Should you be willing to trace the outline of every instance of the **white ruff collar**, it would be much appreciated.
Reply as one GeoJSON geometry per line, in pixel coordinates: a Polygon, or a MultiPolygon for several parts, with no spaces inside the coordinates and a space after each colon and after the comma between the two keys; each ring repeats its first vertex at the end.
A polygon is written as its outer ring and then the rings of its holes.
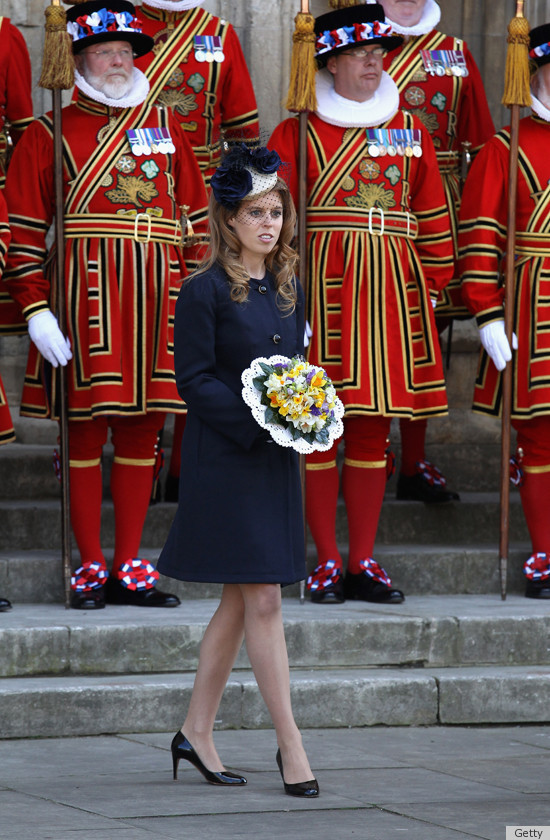
{"type": "Polygon", "coordinates": [[[335,92],[331,73],[325,68],[317,72],[316,81],[317,107],[315,112],[322,120],[330,124],[342,127],[368,127],[377,126],[385,122],[395,115],[399,108],[399,92],[395,83],[386,72],[382,72],[380,84],[373,97],[363,102],[357,102],[343,97],[335,92]]]}
{"type": "Polygon", "coordinates": [[[391,23],[395,33],[407,36],[417,36],[426,34],[436,28],[440,21],[441,15],[441,10],[438,4],[435,0],[426,0],[421,19],[415,26],[408,27],[398,24],[386,17],[386,21],[391,23]]]}
{"type": "Polygon", "coordinates": [[[550,109],[545,106],[532,92],[531,94],[531,107],[535,114],[545,121],[550,122],[550,109]]]}
{"type": "Polygon", "coordinates": [[[119,99],[112,99],[108,97],[102,92],[97,90],[91,86],[79,72],[75,68],[75,85],[86,95],[90,98],[102,104],[116,108],[125,108],[138,106],[144,102],[149,92],[150,87],[148,79],[142,71],[135,67],[133,69],[133,85],[129,93],[125,96],[119,99]]]}
{"type": "Polygon", "coordinates": [[[179,11],[188,10],[200,6],[205,1],[203,0],[146,0],[142,4],[142,5],[169,11],[179,11]]]}

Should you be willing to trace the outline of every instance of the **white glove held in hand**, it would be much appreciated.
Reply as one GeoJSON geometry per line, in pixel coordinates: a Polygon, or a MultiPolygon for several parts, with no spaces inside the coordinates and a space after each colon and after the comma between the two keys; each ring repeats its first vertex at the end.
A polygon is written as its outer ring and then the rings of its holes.
{"type": "MultiPolygon", "coordinates": [[[[483,325],[480,329],[480,336],[481,342],[485,350],[493,362],[498,371],[502,371],[506,367],[506,363],[511,360],[512,354],[510,346],[505,333],[504,319],[483,325]]],[[[513,333],[512,342],[513,348],[517,350],[517,337],[513,333]]]]}
{"type": "Polygon", "coordinates": [[[59,328],[58,321],[50,310],[46,310],[38,313],[30,318],[28,325],[29,336],[43,357],[55,367],[59,365],[65,366],[72,357],[70,345],[59,328]]]}

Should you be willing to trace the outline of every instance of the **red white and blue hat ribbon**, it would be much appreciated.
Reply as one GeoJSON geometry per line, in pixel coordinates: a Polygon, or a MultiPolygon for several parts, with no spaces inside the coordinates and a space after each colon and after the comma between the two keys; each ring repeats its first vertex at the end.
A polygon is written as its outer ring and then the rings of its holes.
{"type": "Polygon", "coordinates": [[[142,33],[141,23],[136,16],[127,11],[113,11],[107,8],[103,8],[90,14],[84,14],[76,18],[76,21],[67,21],[67,30],[75,42],[93,35],[106,33],[129,32],[142,33]]]}
{"type": "Polygon", "coordinates": [[[316,56],[319,56],[336,48],[349,45],[356,45],[363,42],[367,42],[372,39],[379,39],[388,36],[393,35],[392,24],[376,20],[371,22],[355,23],[350,26],[345,26],[332,30],[326,30],[319,34],[316,41],[316,56]]]}

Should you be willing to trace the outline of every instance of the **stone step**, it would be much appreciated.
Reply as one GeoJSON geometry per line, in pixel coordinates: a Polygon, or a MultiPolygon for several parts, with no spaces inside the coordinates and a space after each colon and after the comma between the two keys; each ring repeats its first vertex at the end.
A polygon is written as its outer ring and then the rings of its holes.
{"type": "MultiPolygon", "coordinates": [[[[290,664],[293,669],[406,668],[415,669],[496,666],[550,666],[550,604],[510,594],[504,603],[498,595],[486,596],[412,596],[399,606],[354,602],[328,607],[284,599],[283,612],[290,664]]],[[[218,603],[217,599],[187,601],[181,608],[167,610],[114,606],[92,613],[65,609],[57,605],[21,605],[0,616],[0,678],[69,677],[193,672],[197,667],[200,642],[207,624],[218,603]]],[[[234,666],[243,671],[251,668],[243,647],[234,666]]]]}
{"type": "MultiPolygon", "coordinates": [[[[379,725],[394,726],[518,724],[547,722],[550,667],[521,666],[431,669],[326,669],[294,670],[291,674],[291,692],[296,722],[301,729],[370,726],[379,725]]],[[[180,724],[191,694],[193,679],[191,674],[144,674],[104,677],[61,677],[0,679],[0,738],[28,738],[31,721],[33,736],[57,737],[169,731],[175,731],[180,724]]],[[[216,724],[218,729],[264,729],[273,725],[251,672],[234,671],[230,677],[220,707],[216,724]]]]}
{"type": "MultiPolygon", "coordinates": [[[[380,545],[394,544],[444,544],[452,546],[489,542],[498,544],[500,523],[499,497],[497,493],[462,493],[462,501],[441,505],[427,505],[420,502],[397,501],[390,494],[385,499],[380,517],[377,540],[380,545]]],[[[61,517],[59,500],[0,500],[0,549],[15,551],[43,548],[59,549],[61,542],[61,517]]],[[[163,546],[176,511],[175,504],[159,503],[149,508],[143,533],[143,545],[163,546]]],[[[518,492],[512,492],[510,499],[510,539],[526,541],[528,537],[518,492]]],[[[114,519],[112,502],[104,501],[102,515],[102,543],[107,548],[114,546],[114,519]]],[[[347,530],[344,505],[340,502],[337,517],[337,540],[343,546],[347,544],[347,530]]]]}
{"type": "MultiPolygon", "coordinates": [[[[498,564],[498,548],[495,544],[480,543],[464,546],[425,545],[419,544],[386,545],[378,544],[375,553],[377,559],[390,575],[394,584],[408,595],[500,594],[500,582],[498,564]]],[[[61,556],[58,549],[0,551],[0,594],[15,603],[63,604],[64,598],[61,556]]],[[[177,594],[182,600],[201,599],[218,596],[222,588],[219,584],[186,583],[161,576],[158,588],[177,594]]],[[[523,562],[530,553],[528,542],[514,542],[510,547],[508,562],[507,591],[511,593],[523,593],[525,582],[522,571],[523,562]]],[[[141,555],[156,563],[160,548],[141,548],[141,555]]],[[[285,600],[299,597],[299,584],[283,588],[285,600]]],[[[308,544],[308,572],[317,564],[314,545],[308,544]]],[[[78,553],[73,551],[73,568],[79,565],[78,553]]],[[[112,557],[106,552],[108,563],[112,557]]]]}

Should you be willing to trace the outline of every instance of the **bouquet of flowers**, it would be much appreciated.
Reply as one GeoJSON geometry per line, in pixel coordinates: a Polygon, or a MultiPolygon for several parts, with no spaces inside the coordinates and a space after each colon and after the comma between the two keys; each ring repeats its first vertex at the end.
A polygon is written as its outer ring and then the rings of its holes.
{"type": "Polygon", "coordinates": [[[323,368],[310,364],[301,357],[272,356],[268,358],[258,357],[242,374],[243,387],[242,396],[259,425],[268,431],[275,442],[284,446],[289,446],[304,455],[317,450],[328,450],[336,439],[343,435],[343,422],[344,406],[336,394],[335,388],[323,368]]]}

